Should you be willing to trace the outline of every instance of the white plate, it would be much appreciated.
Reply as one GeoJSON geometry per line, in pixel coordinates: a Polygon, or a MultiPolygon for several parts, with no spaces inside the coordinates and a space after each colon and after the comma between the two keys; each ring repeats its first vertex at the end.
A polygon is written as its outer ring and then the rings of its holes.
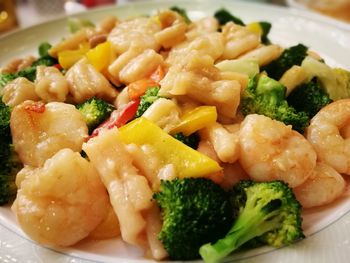
{"type": "MultiPolygon", "coordinates": [[[[81,18],[86,18],[97,21],[109,14],[114,14],[121,18],[151,13],[160,8],[176,5],[186,8],[191,18],[197,19],[206,15],[212,15],[214,11],[221,7],[225,7],[247,22],[261,20],[270,21],[273,25],[270,37],[273,42],[286,46],[294,45],[300,42],[310,47],[321,55],[329,65],[342,67],[350,69],[350,30],[345,24],[338,24],[331,20],[303,11],[258,4],[216,0],[215,2],[208,0],[206,1],[161,1],[141,2],[118,7],[100,9],[77,15],[81,18]]],[[[345,195],[335,203],[328,207],[307,211],[304,215],[304,229],[308,238],[292,246],[276,250],[269,248],[262,248],[234,255],[229,261],[238,260],[246,262],[331,262],[348,262],[350,254],[350,197],[350,188],[345,195]]],[[[95,242],[85,242],[71,248],[62,250],[58,253],[40,246],[29,240],[19,228],[9,207],[0,207],[0,262],[85,262],[89,259],[96,262],[147,262],[142,257],[142,251],[125,244],[119,240],[111,240],[95,242]]],[[[39,43],[43,41],[49,41],[53,43],[66,35],[66,19],[62,18],[8,35],[0,40],[0,59],[1,65],[13,58],[35,53],[39,43]]]]}

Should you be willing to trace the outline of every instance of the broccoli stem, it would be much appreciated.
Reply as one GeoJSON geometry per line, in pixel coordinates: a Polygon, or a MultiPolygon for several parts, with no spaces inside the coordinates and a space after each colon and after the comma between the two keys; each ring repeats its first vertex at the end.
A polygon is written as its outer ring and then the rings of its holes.
{"type": "Polygon", "coordinates": [[[259,200],[255,198],[248,198],[246,205],[242,212],[233,224],[231,228],[225,237],[219,240],[214,244],[209,243],[202,246],[199,251],[200,255],[206,263],[214,263],[218,262],[248,241],[265,233],[271,231],[280,227],[282,219],[280,215],[279,207],[281,206],[281,202],[278,199],[270,201],[269,203],[259,202],[259,200]]]}

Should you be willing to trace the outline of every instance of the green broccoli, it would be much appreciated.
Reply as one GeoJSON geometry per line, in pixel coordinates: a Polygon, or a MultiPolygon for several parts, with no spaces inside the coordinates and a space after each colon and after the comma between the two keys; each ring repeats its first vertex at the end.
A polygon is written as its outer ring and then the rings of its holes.
{"type": "Polygon", "coordinates": [[[17,78],[18,77],[14,74],[8,73],[0,73],[0,88],[4,87],[6,84],[17,78]]]}
{"type": "Polygon", "coordinates": [[[311,57],[307,57],[302,61],[301,67],[304,71],[309,79],[316,77],[321,86],[327,93],[332,100],[336,100],[350,98],[350,72],[344,69],[338,68],[332,68],[322,62],[311,57]]]}
{"type": "Polygon", "coordinates": [[[189,260],[199,258],[199,250],[200,246],[206,243],[215,241],[224,236],[229,229],[232,222],[232,209],[226,192],[218,185],[207,179],[201,178],[187,178],[183,179],[175,179],[171,181],[161,181],[160,192],[154,194],[154,198],[162,210],[163,224],[159,237],[168,253],[170,258],[174,260],[189,260]]]}
{"type": "Polygon", "coordinates": [[[262,71],[266,71],[269,77],[270,77],[277,80],[281,78],[285,71],[286,71],[294,65],[301,65],[302,62],[307,55],[307,52],[308,48],[302,44],[298,44],[298,45],[290,47],[290,48],[284,50],[280,56],[280,57],[273,61],[269,64],[262,68],[262,71]]]}
{"type": "Polygon", "coordinates": [[[302,84],[295,88],[287,98],[288,104],[293,107],[298,111],[302,111],[307,113],[310,119],[322,108],[328,104],[332,102],[328,95],[321,87],[316,79],[304,84],[302,84]]]}
{"type": "Polygon", "coordinates": [[[258,22],[262,30],[261,39],[262,43],[265,44],[270,44],[270,40],[268,39],[268,35],[272,26],[271,23],[265,21],[261,21],[259,22],[258,22]]]}
{"type": "Polygon", "coordinates": [[[114,109],[114,106],[108,103],[101,99],[93,97],[83,103],[76,105],[76,107],[83,115],[89,129],[89,133],[90,133],[100,124],[108,118],[114,109]]]}
{"type": "Polygon", "coordinates": [[[20,169],[21,169],[22,165],[17,156],[13,148],[12,144],[12,140],[10,126],[10,119],[11,109],[2,102],[0,97],[0,135],[1,139],[0,144],[0,205],[3,205],[13,200],[16,194],[17,189],[15,183],[15,176],[20,169]]]}
{"type": "Polygon", "coordinates": [[[158,93],[160,89],[159,87],[149,87],[143,96],[141,96],[140,105],[139,103],[138,109],[135,116],[136,118],[142,116],[142,115],[153,103],[155,101],[160,97],[158,94],[158,93]]]}
{"type": "MultiPolygon", "coordinates": [[[[33,63],[31,67],[36,69],[37,66],[42,65],[46,66],[50,66],[54,65],[58,63],[57,59],[54,58],[50,56],[48,52],[49,50],[52,46],[51,44],[47,42],[44,42],[40,44],[38,48],[38,52],[40,57],[35,61],[33,63]]],[[[34,79],[35,81],[35,77],[34,75],[34,79]]]]}
{"type": "Polygon", "coordinates": [[[191,23],[191,20],[189,18],[185,9],[175,6],[171,7],[170,6],[170,10],[171,10],[175,12],[176,12],[182,16],[187,24],[191,23]]]}
{"type": "Polygon", "coordinates": [[[255,182],[248,180],[239,182],[234,188],[231,193],[231,203],[237,214],[234,222],[226,236],[213,244],[207,243],[200,248],[200,254],[206,263],[211,263],[218,262],[250,240],[258,239],[261,243],[270,245],[275,247],[279,247],[290,244],[305,237],[301,227],[302,220],[301,215],[301,206],[286,183],[280,181],[266,182],[255,182]]]}
{"type": "Polygon", "coordinates": [[[197,149],[199,144],[200,139],[198,134],[196,133],[192,133],[191,135],[187,136],[186,136],[182,133],[178,133],[173,136],[173,137],[182,142],[188,146],[194,149],[197,149]]]}
{"type": "Polygon", "coordinates": [[[36,77],[36,67],[40,65],[49,66],[51,66],[58,63],[56,59],[52,57],[48,54],[48,50],[52,47],[49,43],[45,42],[41,44],[40,43],[38,50],[38,52],[40,56],[37,60],[32,63],[32,65],[22,70],[15,73],[0,73],[0,88],[5,86],[6,84],[15,79],[19,77],[23,77],[26,78],[31,81],[34,81],[36,77]]]}
{"type": "Polygon", "coordinates": [[[87,27],[94,28],[95,26],[93,22],[87,19],[72,18],[68,18],[67,25],[68,23],[68,28],[71,34],[75,33],[81,29],[87,27]]]}
{"type": "Polygon", "coordinates": [[[215,12],[214,16],[218,21],[220,25],[224,25],[229,22],[232,22],[238,25],[245,26],[245,23],[239,18],[233,15],[227,10],[225,8],[221,8],[221,9],[215,12]]]}
{"type": "Polygon", "coordinates": [[[292,125],[293,129],[302,133],[309,123],[309,116],[304,112],[297,112],[293,107],[289,106],[287,101],[285,98],[285,94],[286,88],[282,84],[264,75],[263,75],[250,79],[247,87],[243,93],[241,103],[241,110],[244,115],[252,114],[254,113],[264,115],[273,119],[283,122],[287,125],[292,125]]]}

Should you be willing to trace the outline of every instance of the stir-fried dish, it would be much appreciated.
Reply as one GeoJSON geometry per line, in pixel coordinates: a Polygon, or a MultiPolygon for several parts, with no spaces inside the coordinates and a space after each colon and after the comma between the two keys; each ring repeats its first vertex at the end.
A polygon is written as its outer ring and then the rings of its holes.
{"type": "Polygon", "coordinates": [[[54,247],[67,247],[86,239],[94,240],[120,237],[125,243],[145,249],[145,257],[156,259],[186,260],[202,258],[206,262],[218,262],[235,251],[266,245],[281,247],[304,238],[302,226],[302,209],[329,204],[342,195],[346,186],[345,177],[350,174],[350,73],[344,69],[329,67],[321,57],[303,44],[287,47],[272,43],[269,38],[270,23],[262,21],[246,24],[223,8],[211,16],[192,22],[182,8],[174,7],[153,15],[120,20],[115,17],[108,17],[96,26],[88,21],[70,20],[71,33],[57,44],[42,43],[39,47],[39,58],[32,56],[16,59],[1,68],[0,79],[0,138],[0,205],[10,204],[20,226],[29,237],[41,244],[54,247]]]}

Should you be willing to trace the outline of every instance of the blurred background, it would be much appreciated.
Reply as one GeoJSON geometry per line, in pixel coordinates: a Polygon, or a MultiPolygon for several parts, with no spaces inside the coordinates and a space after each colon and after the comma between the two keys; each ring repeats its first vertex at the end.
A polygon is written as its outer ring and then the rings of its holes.
{"type": "MultiPolygon", "coordinates": [[[[138,1],[148,1],[146,0],[64,0],[0,0],[0,34],[19,28],[27,27],[39,23],[46,21],[65,14],[70,14],[105,5],[120,5],[138,1]]],[[[244,1],[266,2],[272,4],[289,6],[293,8],[307,9],[350,23],[350,0],[246,0],[244,1]]]]}

